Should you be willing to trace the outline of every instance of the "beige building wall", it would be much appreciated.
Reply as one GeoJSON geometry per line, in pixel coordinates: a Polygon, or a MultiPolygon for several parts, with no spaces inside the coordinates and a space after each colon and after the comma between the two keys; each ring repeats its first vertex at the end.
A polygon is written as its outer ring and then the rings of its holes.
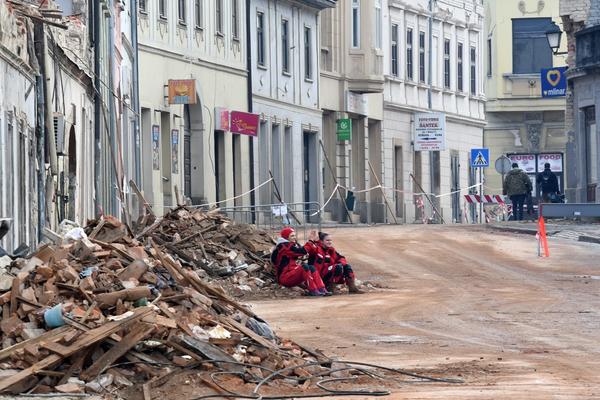
{"type": "MultiPolygon", "coordinates": [[[[185,178],[186,136],[189,136],[189,146],[191,185],[187,194],[194,204],[209,203],[231,198],[250,189],[250,136],[240,137],[236,170],[242,175],[234,180],[234,152],[232,134],[228,132],[215,132],[215,108],[223,108],[233,111],[248,111],[248,102],[246,61],[246,44],[245,3],[241,1],[223,0],[222,20],[218,21],[214,1],[201,2],[200,14],[196,15],[193,0],[186,1],[184,20],[180,20],[180,12],[177,1],[166,1],[166,10],[159,10],[159,0],[149,0],[146,9],[140,11],[138,26],[140,49],[140,102],[142,110],[141,122],[143,187],[148,200],[158,212],[176,204],[175,187],[182,196],[186,189],[185,178]],[[188,106],[168,104],[167,84],[169,79],[195,79],[198,104],[188,106]],[[155,124],[160,126],[160,140],[159,169],[153,168],[152,128],[155,124]],[[171,134],[174,128],[180,132],[177,146],[178,166],[173,165],[173,147],[171,134]],[[233,4],[237,4],[237,22],[234,27],[233,4]]],[[[246,196],[234,204],[249,204],[250,197],[246,196]]],[[[218,204],[222,206],[233,206],[234,200],[218,204]]]]}
{"type": "MultiPolygon", "coordinates": [[[[484,135],[484,145],[490,148],[492,162],[499,157],[508,153],[533,153],[556,152],[565,153],[567,140],[564,129],[565,97],[545,99],[541,97],[541,86],[540,73],[513,73],[513,19],[522,18],[549,18],[561,27],[561,21],[559,15],[559,0],[548,0],[541,2],[534,0],[492,0],[485,3],[486,11],[485,36],[487,41],[486,48],[486,76],[485,84],[487,100],[486,113],[488,122],[484,135]]],[[[501,194],[502,178],[493,168],[486,168],[486,194],[501,194]]],[[[566,66],[566,56],[552,56],[552,64],[545,68],[566,66]]],[[[560,51],[566,51],[564,39],[560,51]]]]}

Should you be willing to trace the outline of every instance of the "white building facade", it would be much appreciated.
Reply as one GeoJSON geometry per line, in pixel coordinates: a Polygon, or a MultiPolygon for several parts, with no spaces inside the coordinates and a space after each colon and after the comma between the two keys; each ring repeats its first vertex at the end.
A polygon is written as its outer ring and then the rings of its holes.
{"type": "Polygon", "coordinates": [[[449,223],[466,221],[463,197],[468,191],[456,192],[477,183],[470,167],[470,149],[482,147],[485,121],[484,110],[483,28],[484,10],[480,0],[409,0],[385,0],[383,6],[390,12],[384,17],[383,34],[385,41],[385,83],[383,113],[384,181],[396,218],[407,223],[432,217],[449,223]],[[414,151],[414,114],[424,112],[444,113],[446,121],[446,149],[442,151],[414,151]],[[431,199],[440,212],[435,216],[425,197],[413,194],[423,192],[432,193],[431,199]]]}
{"type": "MultiPolygon", "coordinates": [[[[250,160],[252,136],[231,133],[229,126],[229,112],[247,112],[249,101],[247,83],[246,22],[245,2],[240,0],[141,0],[139,4],[138,25],[142,160],[142,187],[147,201],[160,213],[176,204],[177,196],[189,198],[193,204],[212,203],[229,199],[248,191],[251,184],[250,160]],[[189,104],[169,104],[169,80],[186,80],[195,82],[195,93],[189,93],[189,104]]],[[[219,205],[249,204],[251,197],[245,196],[236,201],[225,201],[219,205]]]]}
{"type": "Polygon", "coordinates": [[[319,24],[319,14],[322,9],[335,7],[335,0],[286,1],[264,0],[251,0],[250,5],[251,58],[252,112],[260,115],[260,126],[257,145],[254,149],[254,179],[257,184],[267,181],[272,175],[276,186],[267,185],[258,193],[256,203],[261,204],[277,203],[281,200],[288,204],[318,202],[322,199],[320,147],[319,142],[322,132],[320,101],[319,48],[320,39],[319,24]]]}

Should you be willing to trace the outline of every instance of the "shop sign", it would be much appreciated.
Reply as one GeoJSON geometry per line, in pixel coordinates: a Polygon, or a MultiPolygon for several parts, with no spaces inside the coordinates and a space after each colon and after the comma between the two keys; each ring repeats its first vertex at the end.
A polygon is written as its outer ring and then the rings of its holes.
{"type": "Polygon", "coordinates": [[[550,164],[551,171],[556,172],[563,172],[563,155],[560,153],[556,153],[552,154],[538,154],[538,171],[543,171],[545,162],[550,164]]]}
{"type": "Polygon", "coordinates": [[[173,129],[171,133],[172,135],[172,173],[174,174],[178,174],[179,172],[179,130],[175,129],[173,129]]]}
{"type": "Polygon", "coordinates": [[[445,113],[417,113],[414,117],[414,151],[441,151],[446,150],[445,113]]]}
{"type": "Polygon", "coordinates": [[[257,136],[258,132],[259,120],[259,115],[243,112],[235,111],[231,111],[230,116],[230,129],[232,133],[244,134],[245,135],[257,136]]]}
{"type": "Polygon", "coordinates": [[[566,94],[567,84],[567,80],[565,74],[567,67],[555,67],[557,68],[541,69],[541,83],[542,97],[564,97],[566,94]]]}
{"type": "Polygon", "coordinates": [[[230,112],[227,108],[215,107],[215,130],[220,131],[226,132],[230,130],[230,112]]]}
{"type": "Polygon", "coordinates": [[[352,120],[348,118],[346,119],[338,119],[337,122],[337,139],[338,141],[342,141],[351,140],[352,126],[352,120]]]}
{"type": "Polygon", "coordinates": [[[512,163],[517,163],[519,168],[528,173],[536,173],[536,154],[513,154],[508,156],[512,163]]]}
{"type": "Polygon", "coordinates": [[[368,113],[368,107],[367,96],[363,94],[347,91],[346,94],[346,111],[357,114],[366,116],[368,113]]]}
{"type": "Polygon", "coordinates": [[[169,104],[196,104],[196,87],[195,89],[196,81],[193,79],[188,79],[184,80],[168,80],[168,94],[169,104]]]}
{"type": "Polygon", "coordinates": [[[160,170],[160,149],[159,145],[160,135],[160,125],[152,125],[152,154],[153,166],[153,170],[160,170]]]}

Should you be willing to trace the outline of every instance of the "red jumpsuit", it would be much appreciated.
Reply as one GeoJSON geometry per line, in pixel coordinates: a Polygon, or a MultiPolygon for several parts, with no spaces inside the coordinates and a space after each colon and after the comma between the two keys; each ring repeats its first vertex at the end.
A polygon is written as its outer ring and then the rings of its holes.
{"type": "Polygon", "coordinates": [[[280,284],[288,287],[299,286],[303,286],[311,292],[317,292],[325,287],[320,275],[313,265],[299,264],[295,261],[301,257],[307,254],[306,250],[301,246],[294,242],[285,241],[278,244],[271,255],[271,260],[276,270],[277,279],[280,284]]]}
{"type": "Polygon", "coordinates": [[[314,265],[326,285],[331,284],[347,284],[351,281],[354,281],[355,277],[352,268],[347,262],[344,256],[337,252],[334,247],[325,247],[321,241],[308,241],[304,247],[309,255],[309,264],[314,265]]]}

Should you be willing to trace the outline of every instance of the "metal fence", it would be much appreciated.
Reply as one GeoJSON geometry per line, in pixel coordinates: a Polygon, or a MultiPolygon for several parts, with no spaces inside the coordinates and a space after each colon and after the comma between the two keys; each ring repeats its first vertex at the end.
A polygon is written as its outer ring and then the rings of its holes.
{"type": "MultiPolygon", "coordinates": [[[[297,232],[298,238],[301,242],[307,240],[310,230],[320,230],[322,221],[322,211],[319,203],[315,202],[302,202],[300,203],[293,203],[239,206],[225,207],[219,208],[219,212],[238,223],[253,224],[259,228],[271,232],[276,233],[284,227],[289,226],[294,227],[297,232]]],[[[192,208],[203,208],[207,206],[192,206],[192,208]]]]}

